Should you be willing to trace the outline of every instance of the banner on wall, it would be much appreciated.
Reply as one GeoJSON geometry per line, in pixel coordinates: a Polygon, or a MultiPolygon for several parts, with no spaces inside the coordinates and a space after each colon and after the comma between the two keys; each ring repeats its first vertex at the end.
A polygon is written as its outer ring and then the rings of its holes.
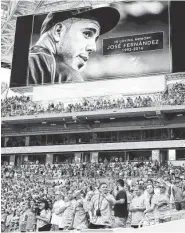
{"type": "Polygon", "coordinates": [[[173,161],[176,160],[176,150],[169,150],[168,153],[169,157],[169,161],[173,161]]]}
{"type": "Polygon", "coordinates": [[[94,163],[98,163],[98,154],[100,153],[96,152],[91,152],[91,162],[94,163]]]}
{"type": "Polygon", "coordinates": [[[156,161],[154,160],[160,161],[160,151],[158,150],[152,150],[152,161],[156,161]]]}

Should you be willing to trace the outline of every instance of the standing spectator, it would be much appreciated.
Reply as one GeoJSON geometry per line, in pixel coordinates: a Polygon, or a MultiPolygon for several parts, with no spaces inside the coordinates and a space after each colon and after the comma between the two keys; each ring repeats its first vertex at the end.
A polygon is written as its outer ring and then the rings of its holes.
{"type": "Polygon", "coordinates": [[[171,187],[171,189],[169,191],[169,195],[171,195],[171,191],[172,192],[174,199],[176,210],[182,210],[182,209],[183,193],[182,188],[180,184],[180,182],[181,182],[179,177],[176,177],[175,179],[175,183],[173,187],[171,187]]]}
{"type": "Polygon", "coordinates": [[[64,202],[63,197],[64,197],[63,193],[59,192],[61,191],[56,191],[55,194],[55,200],[56,200],[53,206],[52,213],[52,217],[51,222],[52,226],[52,230],[59,230],[59,226],[61,219],[61,214],[57,211],[59,211],[60,207],[64,205],[64,202]]]}
{"type": "Polygon", "coordinates": [[[65,204],[59,209],[59,213],[62,213],[62,216],[61,221],[59,225],[59,229],[62,230],[69,230],[67,229],[71,228],[74,216],[75,206],[75,201],[74,199],[71,191],[69,191],[67,196],[65,198],[65,204]]]}
{"type": "Polygon", "coordinates": [[[18,231],[19,227],[19,220],[20,214],[18,210],[14,210],[13,212],[13,216],[10,223],[10,229],[8,230],[13,231],[18,231]]]}
{"type": "Polygon", "coordinates": [[[125,227],[127,218],[128,217],[127,200],[127,196],[126,192],[124,188],[124,181],[122,179],[118,179],[117,182],[117,187],[118,191],[116,197],[116,203],[114,209],[115,223],[115,227],[125,227]]]}
{"type": "Polygon", "coordinates": [[[28,202],[24,203],[23,203],[22,207],[22,211],[20,215],[19,224],[19,231],[24,232],[26,232],[27,216],[27,212],[30,207],[28,202]]]}
{"type": "Polygon", "coordinates": [[[34,201],[30,201],[30,207],[27,212],[27,217],[26,228],[26,232],[34,232],[36,229],[36,218],[35,205],[34,201]]]}
{"type": "Polygon", "coordinates": [[[87,229],[88,227],[87,214],[88,210],[86,208],[85,204],[84,200],[85,201],[82,193],[81,190],[79,190],[74,193],[74,197],[76,200],[76,202],[74,214],[74,218],[72,224],[72,229],[83,230],[83,229],[87,229]]]}
{"type": "Polygon", "coordinates": [[[171,221],[170,220],[170,201],[168,193],[166,191],[166,187],[165,183],[160,183],[159,187],[160,189],[160,193],[158,197],[158,207],[159,217],[159,221],[160,223],[165,222],[171,221]]]}
{"type": "Polygon", "coordinates": [[[6,227],[6,225],[7,213],[6,213],[4,208],[1,208],[1,232],[4,232],[6,227]]]}
{"type": "Polygon", "coordinates": [[[139,185],[136,185],[134,189],[135,195],[131,202],[130,208],[129,210],[131,213],[131,227],[136,228],[140,227],[139,226],[139,224],[144,217],[144,212],[146,208],[145,205],[145,200],[144,193],[143,195],[144,190],[143,186],[139,185]]]}
{"type": "Polygon", "coordinates": [[[91,212],[92,216],[90,225],[89,226],[90,229],[94,229],[109,228],[112,226],[111,213],[112,215],[111,208],[112,210],[112,205],[115,200],[110,198],[107,194],[108,194],[108,188],[106,183],[101,183],[99,186],[99,192],[96,193],[92,198],[89,204],[89,207],[88,207],[91,212]]]}
{"type": "MultiPolygon", "coordinates": [[[[182,205],[182,209],[185,210],[185,178],[182,182],[182,186],[183,198],[182,205]]],[[[184,165],[184,164],[183,163],[183,165],[184,165]]]]}
{"type": "Polygon", "coordinates": [[[50,231],[51,227],[50,221],[51,219],[51,209],[50,211],[49,206],[48,201],[47,201],[43,199],[41,199],[39,204],[40,214],[36,216],[37,222],[37,230],[40,231],[50,231]]]}
{"type": "Polygon", "coordinates": [[[157,223],[158,222],[157,217],[157,210],[158,200],[157,196],[154,192],[154,186],[152,184],[148,184],[146,188],[147,194],[147,196],[145,198],[146,210],[144,211],[145,215],[145,220],[143,224],[143,225],[147,226],[145,225],[153,225],[157,223]]]}

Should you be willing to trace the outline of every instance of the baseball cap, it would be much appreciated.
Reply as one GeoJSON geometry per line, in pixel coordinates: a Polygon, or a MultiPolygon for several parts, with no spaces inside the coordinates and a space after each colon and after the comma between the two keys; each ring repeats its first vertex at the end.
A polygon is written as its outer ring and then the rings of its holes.
{"type": "Polygon", "coordinates": [[[92,7],[80,8],[79,9],[57,12],[52,12],[47,15],[42,25],[41,30],[41,35],[46,32],[58,23],[70,18],[79,18],[92,19],[97,21],[100,25],[100,35],[104,34],[113,29],[117,24],[120,18],[120,14],[118,10],[114,8],[109,6],[99,7],[96,8],[91,6],[92,7]]]}

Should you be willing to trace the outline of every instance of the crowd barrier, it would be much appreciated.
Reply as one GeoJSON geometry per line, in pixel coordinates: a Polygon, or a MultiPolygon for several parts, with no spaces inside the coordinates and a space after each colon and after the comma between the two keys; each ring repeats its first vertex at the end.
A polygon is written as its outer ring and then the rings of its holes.
{"type": "MultiPolygon", "coordinates": [[[[183,231],[178,231],[179,232],[184,232],[185,228],[185,210],[178,211],[174,210],[172,210],[172,211],[168,217],[169,218],[170,216],[170,218],[168,222],[159,223],[158,219],[161,217],[160,215],[156,216],[155,222],[154,224],[153,218],[149,219],[148,217],[147,220],[152,220],[148,222],[152,223],[148,225],[147,226],[143,224],[145,220],[145,218],[140,222],[138,230],[145,232],[145,229],[148,229],[151,233],[150,229],[154,229],[157,231],[159,230],[157,229],[163,230],[167,230],[166,226],[172,226],[175,230],[176,232],[177,228],[173,225],[177,225],[177,227],[179,227],[182,223],[182,227],[179,228],[181,230],[183,229],[183,231]]],[[[95,229],[73,230],[68,230],[60,231],[60,233],[62,232],[63,233],[85,233],[98,232],[96,233],[103,232],[107,233],[116,232],[128,232],[126,231],[132,232],[137,230],[127,226],[126,228],[119,228],[101,229],[95,229]]],[[[7,232],[19,232],[13,228],[12,228],[7,232]]],[[[2,222],[1,225],[1,232],[5,232],[2,227],[2,222]]]]}
{"type": "Polygon", "coordinates": [[[147,227],[145,224],[146,219],[148,223],[149,222],[148,226],[149,225],[150,226],[154,225],[158,225],[159,223],[159,219],[161,219],[167,222],[171,222],[176,220],[180,220],[184,219],[185,222],[185,210],[175,211],[177,210],[171,210],[169,214],[167,215],[168,214],[163,215],[165,214],[160,214],[160,213],[155,216],[155,218],[144,217],[139,224],[139,228],[146,227],[147,227]]]}
{"type": "MultiPolygon", "coordinates": [[[[93,233],[118,233],[131,232],[129,233],[136,232],[164,232],[162,233],[167,232],[167,233],[174,232],[184,232],[185,228],[185,220],[183,219],[181,220],[179,220],[155,225],[141,228],[136,229],[130,228],[123,228],[105,229],[92,229],[94,230],[88,229],[79,231],[75,230],[66,231],[68,230],[62,231],[55,231],[55,233],[93,233]]],[[[15,231],[18,232],[20,231],[15,231]]],[[[47,232],[42,232],[45,233],[47,232]]]]}

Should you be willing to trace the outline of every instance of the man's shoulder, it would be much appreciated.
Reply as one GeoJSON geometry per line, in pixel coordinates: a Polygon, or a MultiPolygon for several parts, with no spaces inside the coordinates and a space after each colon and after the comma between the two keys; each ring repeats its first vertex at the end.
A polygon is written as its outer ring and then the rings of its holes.
{"type": "Polygon", "coordinates": [[[126,190],[123,189],[119,191],[118,194],[126,194],[126,190]]]}
{"type": "Polygon", "coordinates": [[[99,199],[100,195],[101,194],[97,193],[96,194],[95,193],[91,199],[91,201],[94,201],[99,199]]]}
{"type": "Polygon", "coordinates": [[[126,191],[125,190],[121,190],[117,193],[116,198],[126,198],[127,196],[126,191]]]}
{"type": "Polygon", "coordinates": [[[39,54],[37,55],[41,54],[40,55],[52,56],[52,54],[49,50],[49,49],[46,48],[38,45],[34,45],[36,46],[31,47],[29,54],[32,55],[34,55],[39,54]]]}

